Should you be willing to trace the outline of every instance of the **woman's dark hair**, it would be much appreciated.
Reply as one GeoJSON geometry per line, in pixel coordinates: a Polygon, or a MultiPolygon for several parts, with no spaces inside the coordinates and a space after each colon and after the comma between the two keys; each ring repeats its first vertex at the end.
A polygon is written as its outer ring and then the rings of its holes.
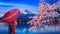
{"type": "Polygon", "coordinates": [[[0,21],[2,19],[0,16],[0,21]]]}

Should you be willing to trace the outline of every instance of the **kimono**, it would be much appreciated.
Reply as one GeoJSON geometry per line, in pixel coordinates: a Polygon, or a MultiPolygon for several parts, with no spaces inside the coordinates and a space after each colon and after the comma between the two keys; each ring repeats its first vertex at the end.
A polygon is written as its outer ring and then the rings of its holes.
{"type": "Polygon", "coordinates": [[[3,16],[2,21],[2,22],[10,24],[9,25],[9,34],[16,34],[15,31],[16,26],[16,22],[15,19],[16,21],[16,17],[17,19],[20,14],[20,10],[16,9],[13,9],[9,11],[3,16]]]}

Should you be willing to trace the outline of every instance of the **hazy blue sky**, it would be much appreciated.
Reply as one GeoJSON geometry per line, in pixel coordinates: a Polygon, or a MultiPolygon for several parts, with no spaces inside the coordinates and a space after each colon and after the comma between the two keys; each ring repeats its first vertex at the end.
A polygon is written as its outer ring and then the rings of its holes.
{"type": "MultiPolygon", "coordinates": [[[[20,4],[21,3],[26,4],[37,5],[38,5],[39,1],[40,0],[0,0],[0,2],[11,3],[19,3],[20,4]]],[[[49,3],[51,3],[49,2],[54,0],[44,0],[49,3]]],[[[57,1],[59,0],[55,0],[55,2],[57,1]]]]}
{"type": "Polygon", "coordinates": [[[0,0],[0,2],[11,3],[18,3],[21,4],[19,3],[26,4],[37,5],[38,5],[39,1],[40,0],[0,0]]]}
{"type": "MultiPolygon", "coordinates": [[[[27,9],[33,12],[33,13],[37,13],[35,11],[37,10],[39,2],[39,0],[0,0],[0,15],[2,15],[7,12],[7,11],[11,9],[16,8],[21,9],[19,10],[24,11],[26,9],[27,9]]],[[[44,0],[48,3],[51,3],[51,1],[49,0],[44,0]]],[[[57,0],[54,1],[56,2],[57,0]]]]}

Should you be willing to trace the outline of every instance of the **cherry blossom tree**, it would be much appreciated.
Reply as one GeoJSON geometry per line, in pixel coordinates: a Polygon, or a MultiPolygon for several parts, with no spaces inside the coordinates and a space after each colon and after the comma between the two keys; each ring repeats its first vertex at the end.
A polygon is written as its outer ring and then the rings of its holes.
{"type": "Polygon", "coordinates": [[[38,12],[37,10],[38,15],[36,15],[33,17],[32,16],[28,18],[33,18],[33,19],[26,23],[28,23],[29,24],[33,26],[30,28],[29,27],[29,31],[32,31],[32,29],[37,29],[35,30],[40,31],[40,27],[43,26],[44,26],[44,31],[46,31],[46,27],[47,29],[48,24],[52,24],[53,26],[52,30],[53,29],[55,31],[56,31],[56,27],[54,27],[55,23],[54,14],[60,15],[58,13],[54,11],[54,7],[53,9],[50,4],[45,3],[45,1],[44,0],[40,0],[39,7],[38,12]],[[46,17],[49,16],[48,18],[46,17]],[[49,18],[50,17],[52,18],[49,18]]]}

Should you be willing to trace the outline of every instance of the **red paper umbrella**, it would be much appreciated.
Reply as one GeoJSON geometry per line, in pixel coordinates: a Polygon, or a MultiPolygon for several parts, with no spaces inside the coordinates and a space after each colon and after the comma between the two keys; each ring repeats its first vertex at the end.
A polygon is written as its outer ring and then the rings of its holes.
{"type": "Polygon", "coordinates": [[[16,19],[16,17],[17,19],[20,14],[20,10],[16,9],[13,9],[9,11],[3,16],[2,21],[5,22],[9,22],[7,23],[14,22],[16,19]]]}

